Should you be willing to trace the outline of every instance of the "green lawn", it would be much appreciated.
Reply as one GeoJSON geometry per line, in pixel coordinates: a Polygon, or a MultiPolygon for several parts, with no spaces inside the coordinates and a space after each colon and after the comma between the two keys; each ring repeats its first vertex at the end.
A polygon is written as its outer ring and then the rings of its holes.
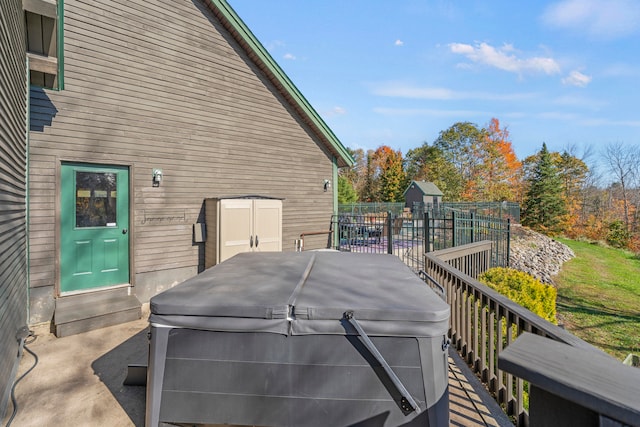
{"type": "Polygon", "coordinates": [[[591,243],[564,239],[557,239],[572,249],[577,254],[575,258],[564,264],[560,273],[555,279],[558,289],[557,310],[560,323],[577,336],[622,360],[630,353],[640,353],[640,258],[636,255],[620,250],[602,247],[591,243]]]}

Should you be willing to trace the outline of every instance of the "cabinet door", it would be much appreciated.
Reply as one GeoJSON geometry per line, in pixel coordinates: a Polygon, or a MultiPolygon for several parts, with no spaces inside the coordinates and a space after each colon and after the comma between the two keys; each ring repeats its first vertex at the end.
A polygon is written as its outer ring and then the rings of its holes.
{"type": "Polygon", "coordinates": [[[253,251],[282,251],[282,200],[266,200],[254,200],[254,244],[253,251]]]}
{"type": "Polygon", "coordinates": [[[220,229],[219,258],[218,262],[221,262],[239,253],[252,250],[250,243],[253,238],[253,201],[249,199],[224,199],[220,201],[220,208],[219,225],[220,229]]]}

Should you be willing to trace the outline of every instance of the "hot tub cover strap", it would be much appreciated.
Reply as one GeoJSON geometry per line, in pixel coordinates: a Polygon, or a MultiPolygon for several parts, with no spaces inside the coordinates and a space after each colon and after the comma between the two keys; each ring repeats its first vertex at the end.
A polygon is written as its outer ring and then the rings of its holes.
{"type": "Polygon", "coordinates": [[[357,331],[364,345],[374,358],[378,361],[393,384],[401,397],[400,405],[402,410],[407,414],[413,412],[420,413],[421,409],[400,380],[394,372],[355,318],[352,311],[348,311],[344,313],[344,320],[348,321],[357,331]]]}

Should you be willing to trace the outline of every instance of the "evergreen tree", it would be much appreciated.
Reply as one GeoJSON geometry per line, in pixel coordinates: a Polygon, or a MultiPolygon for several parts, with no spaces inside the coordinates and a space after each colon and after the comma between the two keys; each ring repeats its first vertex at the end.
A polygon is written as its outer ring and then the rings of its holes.
{"type": "Polygon", "coordinates": [[[403,193],[407,185],[406,175],[403,169],[403,163],[401,153],[392,151],[384,158],[384,166],[382,169],[380,178],[381,182],[382,201],[389,202],[403,202],[403,193]]]}
{"type": "Polygon", "coordinates": [[[347,146],[347,150],[354,160],[354,164],[350,167],[344,167],[339,170],[339,177],[343,177],[349,183],[356,193],[356,200],[366,200],[364,193],[366,185],[367,173],[367,153],[362,149],[349,149],[347,146]]]}
{"type": "Polygon", "coordinates": [[[380,201],[379,189],[380,185],[379,175],[375,153],[370,149],[367,153],[366,159],[365,174],[363,187],[359,199],[364,202],[376,202],[380,201]]]}
{"type": "Polygon", "coordinates": [[[350,181],[346,177],[342,176],[338,176],[338,204],[344,204],[355,203],[358,199],[358,195],[350,181]]]}
{"type": "Polygon", "coordinates": [[[528,178],[528,190],[526,194],[523,216],[523,224],[539,231],[550,233],[560,232],[566,211],[566,204],[563,198],[563,182],[551,155],[548,151],[544,142],[542,148],[537,157],[537,161],[533,166],[531,173],[528,178]]]}
{"type": "Polygon", "coordinates": [[[400,202],[404,200],[402,196],[407,184],[406,175],[404,171],[402,153],[394,150],[387,146],[383,145],[376,149],[370,157],[370,170],[371,183],[376,185],[374,189],[371,185],[372,192],[371,201],[394,202],[400,202]]]}

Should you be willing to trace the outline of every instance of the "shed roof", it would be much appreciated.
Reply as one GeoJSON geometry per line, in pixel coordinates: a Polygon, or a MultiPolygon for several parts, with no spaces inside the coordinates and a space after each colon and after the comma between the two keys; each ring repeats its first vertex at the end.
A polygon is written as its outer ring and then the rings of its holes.
{"type": "Polygon", "coordinates": [[[353,165],[354,161],[349,153],[333,132],[293,83],[246,25],[228,3],[224,0],[203,0],[230,33],[271,81],[303,119],[324,143],[327,148],[336,158],[339,167],[349,166],[353,165]]]}
{"type": "Polygon", "coordinates": [[[403,194],[404,195],[412,188],[417,188],[424,195],[438,196],[442,196],[443,192],[432,182],[422,181],[412,181],[407,188],[403,194]]]}

